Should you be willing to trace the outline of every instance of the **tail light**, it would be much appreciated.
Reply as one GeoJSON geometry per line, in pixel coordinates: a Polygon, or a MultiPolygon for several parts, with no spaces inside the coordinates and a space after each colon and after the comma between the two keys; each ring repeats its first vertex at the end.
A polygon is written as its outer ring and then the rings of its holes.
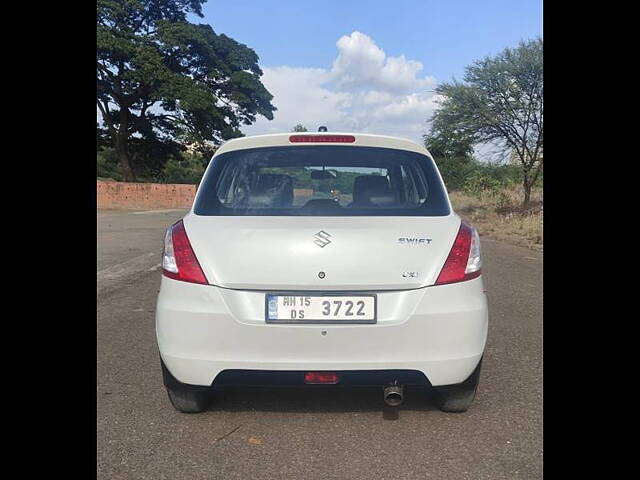
{"type": "Polygon", "coordinates": [[[209,284],[194,253],[189,240],[182,220],[169,228],[165,235],[162,265],[164,275],[173,279],[192,283],[203,284],[209,284]]]}
{"type": "Polygon", "coordinates": [[[435,284],[440,285],[458,282],[472,279],[481,275],[481,263],[480,242],[477,230],[462,222],[456,238],[446,261],[441,271],[435,284]]]}

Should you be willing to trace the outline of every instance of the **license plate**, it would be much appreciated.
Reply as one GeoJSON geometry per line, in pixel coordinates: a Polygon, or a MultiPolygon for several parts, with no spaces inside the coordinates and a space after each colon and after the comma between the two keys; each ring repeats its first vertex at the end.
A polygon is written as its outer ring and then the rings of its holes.
{"type": "Polygon", "coordinates": [[[316,295],[282,294],[266,294],[266,322],[271,323],[376,323],[376,295],[316,295]]]}

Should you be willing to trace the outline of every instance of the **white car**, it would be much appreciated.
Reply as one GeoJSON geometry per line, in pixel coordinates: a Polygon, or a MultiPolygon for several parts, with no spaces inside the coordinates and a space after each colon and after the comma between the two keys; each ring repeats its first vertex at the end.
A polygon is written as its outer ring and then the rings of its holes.
{"type": "Polygon", "coordinates": [[[487,302],[482,280],[479,235],[454,213],[437,167],[425,148],[409,140],[377,135],[321,132],[276,134],[239,138],[226,142],[214,155],[200,183],[192,209],[166,232],[162,265],[163,273],[157,302],[156,330],[164,381],[172,405],[181,412],[198,412],[206,409],[218,386],[233,384],[300,384],[381,385],[387,405],[399,405],[403,398],[403,385],[432,385],[439,408],[445,411],[466,411],[475,397],[488,328],[487,302]]]}

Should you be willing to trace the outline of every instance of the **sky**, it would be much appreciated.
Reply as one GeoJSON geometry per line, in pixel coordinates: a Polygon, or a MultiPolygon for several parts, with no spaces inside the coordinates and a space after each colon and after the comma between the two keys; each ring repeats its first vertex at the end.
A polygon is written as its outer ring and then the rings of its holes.
{"type": "Polygon", "coordinates": [[[275,98],[271,102],[278,108],[271,122],[260,116],[254,125],[243,127],[244,134],[251,135],[289,131],[299,122],[312,131],[325,124],[329,131],[365,132],[401,136],[419,142],[428,129],[427,120],[437,106],[434,90],[440,82],[463,78],[465,67],[474,61],[498,53],[507,47],[516,47],[519,41],[542,36],[542,0],[385,0],[325,0],[321,1],[287,0],[209,0],[203,7],[204,18],[190,16],[190,22],[210,24],[216,33],[223,33],[256,50],[263,73],[262,82],[275,98]]]}

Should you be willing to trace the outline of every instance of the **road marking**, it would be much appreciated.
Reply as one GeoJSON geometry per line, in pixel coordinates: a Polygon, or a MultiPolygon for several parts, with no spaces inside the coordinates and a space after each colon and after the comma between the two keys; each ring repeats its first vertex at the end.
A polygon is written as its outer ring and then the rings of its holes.
{"type": "Polygon", "coordinates": [[[156,252],[148,252],[121,263],[112,266],[99,271],[97,275],[99,283],[106,280],[108,281],[117,280],[148,268],[149,264],[155,256],[157,259],[158,253],[156,252]]]}

